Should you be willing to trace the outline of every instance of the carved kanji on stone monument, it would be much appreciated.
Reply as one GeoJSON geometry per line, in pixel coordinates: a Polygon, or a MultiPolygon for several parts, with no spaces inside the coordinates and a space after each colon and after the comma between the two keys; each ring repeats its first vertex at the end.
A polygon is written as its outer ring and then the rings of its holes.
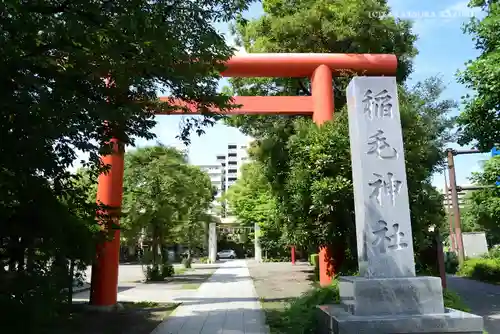
{"type": "Polygon", "coordinates": [[[364,113],[369,120],[373,120],[375,118],[393,118],[393,108],[392,97],[386,89],[381,90],[378,94],[374,94],[372,90],[368,89],[365,93],[362,100],[364,113]]]}
{"type": "Polygon", "coordinates": [[[372,135],[368,139],[368,144],[370,147],[367,154],[378,156],[376,157],[383,160],[386,159],[393,159],[397,158],[398,154],[395,148],[394,148],[387,142],[387,138],[384,135],[384,131],[379,129],[378,129],[376,133],[372,135]]]}

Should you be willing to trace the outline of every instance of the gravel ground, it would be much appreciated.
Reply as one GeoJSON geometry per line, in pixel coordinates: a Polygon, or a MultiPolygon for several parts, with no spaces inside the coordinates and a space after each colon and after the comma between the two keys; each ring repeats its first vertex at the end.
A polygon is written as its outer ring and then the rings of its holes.
{"type": "Polygon", "coordinates": [[[310,279],[313,273],[313,267],[306,263],[296,263],[296,266],[289,263],[261,263],[251,260],[247,260],[247,264],[257,293],[261,300],[269,302],[276,301],[276,302],[285,301],[298,297],[303,293],[310,289],[312,282],[310,279]]]}

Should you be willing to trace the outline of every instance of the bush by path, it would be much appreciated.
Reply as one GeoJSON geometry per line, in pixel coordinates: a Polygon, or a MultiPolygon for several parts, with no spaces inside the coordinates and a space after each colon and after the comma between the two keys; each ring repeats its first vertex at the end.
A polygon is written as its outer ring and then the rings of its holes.
{"type": "Polygon", "coordinates": [[[500,258],[475,258],[473,259],[467,259],[463,264],[459,270],[457,274],[460,276],[469,278],[484,282],[496,284],[500,283],[500,258]]]}

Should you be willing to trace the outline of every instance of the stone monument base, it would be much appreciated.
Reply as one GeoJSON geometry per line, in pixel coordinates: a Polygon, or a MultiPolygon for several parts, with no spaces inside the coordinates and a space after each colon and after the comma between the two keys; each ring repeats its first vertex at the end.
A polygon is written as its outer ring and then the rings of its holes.
{"type": "Polygon", "coordinates": [[[340,305],[326,305],[318,306],[318,314],[319,334],[401,334],[408,333],[421,334],[426,333],[431,334],[444,333],[483,334],[483,321],[482,317],[456,310],[444,308],[442,288],[440,278],[434,277],[367,278],[360,277],[339,277],[340,305]]]}
{"type": "Polygon", "coordinates": [[[483,334],[483,321],[482,317],[452,309],[446,309],[444,313],[440,314],[412,315],[356,316],[344,310],[343,306],[339,305],[323,305],[318,307],[319,311],[318,323],[319,327],[318,334],[404,334],[408,333],[415,334],[439,334],[444,333],[477,334],[483,334]]]}

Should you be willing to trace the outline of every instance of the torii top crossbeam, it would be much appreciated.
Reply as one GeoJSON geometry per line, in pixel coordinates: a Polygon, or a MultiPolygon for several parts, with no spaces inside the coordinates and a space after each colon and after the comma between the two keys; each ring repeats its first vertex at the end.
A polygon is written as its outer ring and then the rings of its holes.
{"type": "Polygon", "coordinates": [[[225,63],[226,69],[220,74],[225,77],[310,77],[317,68],[322,65],[326,65],[334,73],[338,74],[344,71],[361,75],[395,75],[397,67],[397,59],[395,55],[385,54],[350,54],[308,53],[253,53],[247,54],[235,55],[225,63]]]}
{"type": "MultiPolygon", "coordinates": [[[[239,114],[254,115],[260,114],[275,115],[315,115],[312,119],[329,119],[328,113],[333,113],[333,88],[331,87],[332,75],[355,75],[395,75],[397,67],[397,59],[395,55],[385,54],[341,54],[289,53],[254,53],[236,55],[229,59],[225,64],[226,69],[220,73],[225,77],[310,77],[312,85],[312,96],[233,96],[233,104],[241,106],[226,113],[233,115],[239,114]],[[320,114],[319,110],[324,110],[320,114]]],[[[172,105],[187,107],[190,114],[198,114],[199,110],[195,104],[162,96],[159,100],[167,102],[172,105]]],[[[167,114],[178,114],[187,112],[179,109],[175,111],[165,112],[167,114]]],[[[157,112],[157,114],[164,114],[164,112],[157,112]]]]}

